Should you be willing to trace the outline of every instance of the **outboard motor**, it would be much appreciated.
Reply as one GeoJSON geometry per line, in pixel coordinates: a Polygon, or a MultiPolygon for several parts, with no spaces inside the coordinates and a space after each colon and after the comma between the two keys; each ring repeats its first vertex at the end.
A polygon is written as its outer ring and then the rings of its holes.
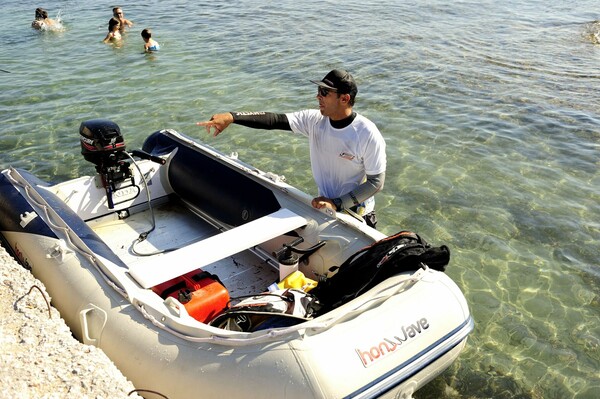
{"type": "Polygon", "coordinates": [[[96,170],[100,176],[107,195],[108,205],[110,209],[114,209],[113,193],[119,189],[127,187],[135,186],[134,181],[128,160],[128,155],[125,151],[126,146],[118,125],[111,121],[103,119],[93,119],[81,123],[79,131],[80,135],[81,152],[85,159],[96,166],[96,170]]]}

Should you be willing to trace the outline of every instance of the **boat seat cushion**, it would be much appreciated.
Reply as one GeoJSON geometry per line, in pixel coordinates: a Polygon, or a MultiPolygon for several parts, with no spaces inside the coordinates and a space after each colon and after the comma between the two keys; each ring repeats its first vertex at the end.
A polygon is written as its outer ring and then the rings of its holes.
{"type": "Polygon", "coordinates": [[[206,154],[191,143],[166,131],[158,131],[147,138],[143,146],[143,150],[155,156],[170,154],[168,162],[165,166],[169,183],[174,192],[187,202],[200,209],[215,219],[232,226],[238,226],[275,212],[281,207],[272,191],[246,175],[238,169],[227,165],[225,161],[206,154]]]}

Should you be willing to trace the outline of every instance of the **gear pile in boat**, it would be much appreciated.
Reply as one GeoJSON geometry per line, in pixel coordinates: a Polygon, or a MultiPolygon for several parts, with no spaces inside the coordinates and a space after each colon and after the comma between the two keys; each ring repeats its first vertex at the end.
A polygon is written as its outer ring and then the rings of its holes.
{"type": "MultiPolygon", "coordinates": [[[[152,290],[165,299],[169,296],[176,298],[183,304],[190,315],[198,320],[220,328],[236,331],[252,332],[269,328],[286,327],[300,323],[328,312],[354,299],[388,278],[400,273],[413,271],[426,266],[444,272],[450,260],[450,249],[444,245],[435,248],[417,234],[409,231],[402,231],[394,235],[378,241],[354,254],[341,265],[330,268],[331,277],[321,279],[313,290],[315,284],[311,279],[310,284],[303,284],[301,289],[290,288],[280,289],[286,285],[281,283],[274,291],[230,299],[228,292],[216,275],[205,272],[199,269],[155,287],[152,290]]],[[[290,246],[286,245],[284,249],[289,252],[290,246]]],[[[296,278],[303,273],[295,272],[296,278]]]]}

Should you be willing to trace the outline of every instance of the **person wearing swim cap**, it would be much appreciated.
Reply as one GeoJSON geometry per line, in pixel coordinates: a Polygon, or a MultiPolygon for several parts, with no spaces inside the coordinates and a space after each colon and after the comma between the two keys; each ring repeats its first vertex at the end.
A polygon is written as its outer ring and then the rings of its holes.
{"type": "Polygon", "coordinates": [[[209,134],[218,135],[232,123],[258,129],[277,129],[291,131],[308,137],[312,172],[320,194],[312,200],[312,206],[319,209],[328,208],[338,211],[350,210],[361,215],[369,226],[375,228],[377,220],[374,208],[374,195],[383,188],[386,170],[386,144],[379,130],[373,122],[353,110],[358,89],[353,77],[350,73],[342,69],[333,69],[322,80],[311,80],[317,87],[317,97],[319,108],[287,113],[257,112],[231,112],[215,114],[207,121],[196,123],[200,126],[204,126],[209,134]]]}

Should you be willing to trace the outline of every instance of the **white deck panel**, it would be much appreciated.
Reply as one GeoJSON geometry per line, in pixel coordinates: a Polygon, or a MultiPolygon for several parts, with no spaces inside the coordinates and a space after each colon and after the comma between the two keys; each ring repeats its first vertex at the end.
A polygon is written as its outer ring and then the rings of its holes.
{"type": "Polygon", "coordinates": [[[245,224],[174,251],[155,256],[149,259],[130,265],[130,274],[143,288],[149,288],[182,275],[198,268],[208,265],[284,234],[290,231],[303,226],[307,223],[306,219],[287,209],[283,208],[278,211],[245,224]]]}

